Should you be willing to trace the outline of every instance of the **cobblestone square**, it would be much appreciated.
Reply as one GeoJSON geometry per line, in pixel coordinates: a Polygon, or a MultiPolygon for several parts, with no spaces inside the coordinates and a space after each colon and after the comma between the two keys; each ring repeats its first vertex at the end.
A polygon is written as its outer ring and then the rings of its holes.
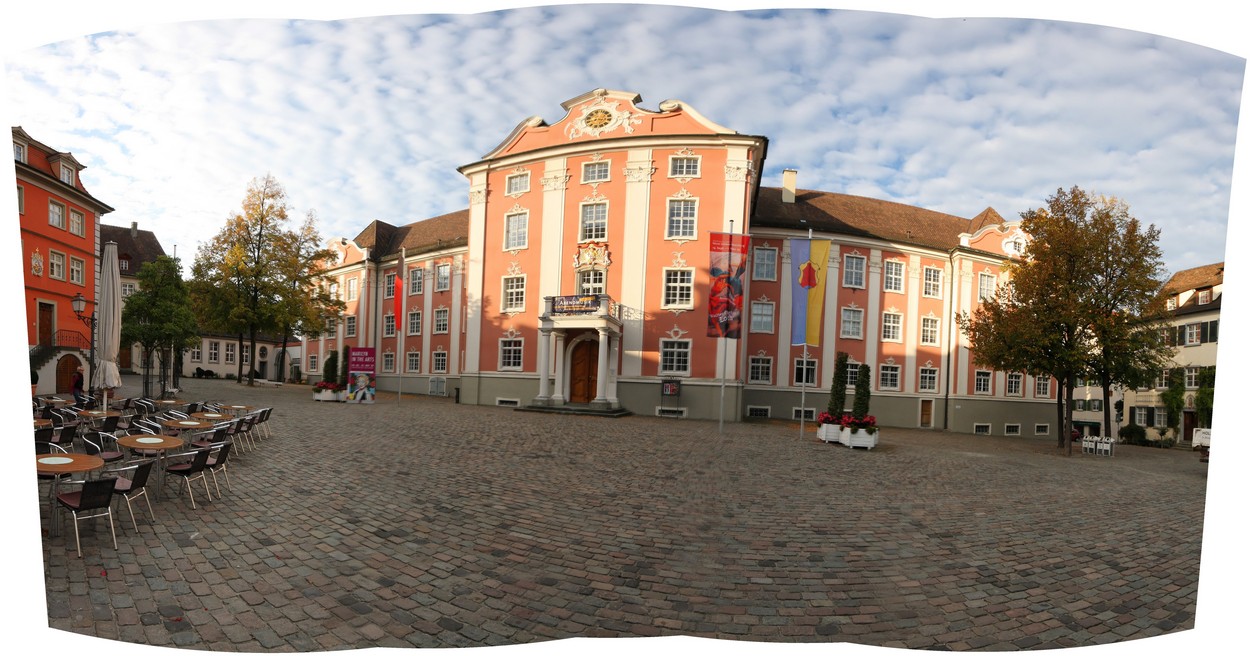
{"type": "Polygon", "coordinates": [[[48,622],[53,629],[135,643],[218,651],[306,651],[374,647],[508,646],[573,637],[687,636],[770,643],[850,643],[941,650],[1018,650],[1094,645],[1171,633],[1194,627],[1207,467],[1192,452],[1121,446],[1113,458],[1059,454],[1049,439],[987,437],[885,428],[878,448],[868,451],[826,444],[789,422],[718,424],[637,416],[615,419],[522,413],[509,408],[458,406],[452,399],[382,393],[374,406],[314,403],[309,387],[245,388],[226,381],[183,380],[183,397],[274,406],[270,438],[230,463],[231,490],[194,510],[170,487],[136,534],[124,509],[117,515],[119,548],[113,551],[104,521],[83,530],[83,559],[74,554],[72,527],[43,540],[48,622]]]}

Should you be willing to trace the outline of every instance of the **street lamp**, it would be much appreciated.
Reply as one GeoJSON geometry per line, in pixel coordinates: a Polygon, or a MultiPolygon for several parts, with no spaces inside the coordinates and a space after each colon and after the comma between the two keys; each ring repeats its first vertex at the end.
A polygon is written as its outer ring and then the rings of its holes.
{"type": "Polygon", "coordinates": [[[93,309],[90,315],[84,315],[86,308],[87,300],[81,293],[77,293],[71,300],[71,307],[76,315],[90,330],[90,360],[89,377],[87,383],[89,393],[94,400],[94,390],[91,384],[96,365],[96,329],[98,321],[96,311],[93,309]]]}

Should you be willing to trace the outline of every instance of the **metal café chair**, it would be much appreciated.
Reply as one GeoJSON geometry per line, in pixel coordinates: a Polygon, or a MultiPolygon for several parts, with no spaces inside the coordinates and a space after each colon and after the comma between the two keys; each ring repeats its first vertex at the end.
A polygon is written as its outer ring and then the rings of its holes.
{"type": "Polygon", "coordinates": [[[154,521],[155,517],[145,488],[156,460],[151,458],[125,466],[107,471],[108,474],[118,474],[114,484],[114,494],[124,499],[136,533],[139,532],[132,505],[132,501],[142,497],[147,506],[150,518],[154,521]],[[132,472],[129,477],[119,476],[124,472],[132,472]]]}
{"type": "Polygon", "coordinates": [[[73,483],[82,486],[79,490],[58,493],[56,499],[58,504],[71,512],[74,522],[76,551],[81,559],[82,555],[78,524],[82,520],[104,517],[108,518],[114,549],[117,549],[116,538],[111,509],[112,499],[115,487],[115,478],[96,478],[73,483]]]}

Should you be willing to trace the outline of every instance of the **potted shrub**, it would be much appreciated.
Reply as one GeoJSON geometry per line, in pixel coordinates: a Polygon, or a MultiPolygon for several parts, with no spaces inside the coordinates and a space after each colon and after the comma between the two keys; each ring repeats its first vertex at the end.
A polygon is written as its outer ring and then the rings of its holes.
{"type": "Polygon", "coordinates": [[[315,401],[328,401],[335,402],[340,400],[341,392],[341,387],[336,383],[322,380],[316,383],[313,387],[315,401]]]}
{"type": "Polygon", "coordinates": [[[869,414],[869,410],[871,391],[871,369],[866,363],[859,366],[852,412],[843,416],[840,422],[839,442],[849,447],[864,447],[870,449],[876,446],[878,439],[878,431],[875,417],[869,414]]]}
{"type": "Polygon", "coordinates": [[[839,441],[840,421],[841,417],[826,411],[821,413],[817,416],[818,428],[818,436],[822,441],[829,442],[834,442],[839,441]]]}

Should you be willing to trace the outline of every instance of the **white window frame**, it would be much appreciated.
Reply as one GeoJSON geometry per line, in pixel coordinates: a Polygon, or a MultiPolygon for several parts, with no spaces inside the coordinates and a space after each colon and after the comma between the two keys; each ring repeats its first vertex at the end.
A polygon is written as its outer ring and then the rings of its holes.
{"type": "Polygon", "coordinates": [[[665,240],[692,240],[697,238],[698,206],[698,199],[690,198],[668,198],[667,202],[665,240]],[[674,212],[675,208],[682,208],[681,216],[675,216],[674,212]],[[690,213],[686,215],[687,207],[690,213]]]}
{"type": "Polygon", "coordinates": [[[920,367],[918,374],[918,392],[934,393],[938,392],[940,369],[932,367],[920,367]]]}
{"type": "Polygon", "coordinates": [[[794,374],[793,379],[793,386],[798,387],[813,387],[817,386],[819,382],[818,369],[818,360],[814,358],[795,357],[794,361],[793,370],[794,374]],[[800,381],[800,375],[804,377],[800,381]]]}
{"type": "Polygon", "coordinates": [[[64,204],[54,200],[49,200],[49,225],[61,229],[66,229],[67,214],[68,208],[64,204]]]}
{"type": "Polygon", "coordinates": [[[1018,397],[1023,395],[1024,374],[1017,372],[1008,372],[1006,376],[1005,393],[1008,396],[1014,396],[1018,397]]]}
{"type": "Polygon", "coordinates": [[[893,293],[905,293],[906,265],[902,262],[895,260],[886,260],[883,264],[883,291],[893,293]]]}
{"type": "Polygon", "coordinates": [[[1019,436],[1022,434],[1021,429],[1021,425],[1018,423],[1006,423],[1004,426],[1004,436],[1019,436]]]}
{"type": "Polygon", "coordinates": [[[981,272],[978,276],[978,301],[983,302],[993,299],[996,291],[996,276],[992,274],[981,272]]]}
{"type": "Polygon", "coordinates": [[[921,331],[920,344],[926,346],[935,346],[939,345],[941,330],[941,322],[940,318],[934,317],[922,317],[921,322],[921,331]],[[930,333],[933,335],[931,340],[926,338],[930,333]],[[927,326],[931,325],[931,329],[927,326]]]}
{"type": "Polygon", "coordinates": [[[1185,388],[1188,390],[1197,389],[1199,386],[1199,381],[1201,369],[1200,367],[1185,367],[1185,388]]]}
{"type": "Polygon", "coordinates": [[[606,271],[602,269],[586,269],[578,272],[577,277],[577,289],[579,294],[587,295],[594,294],[598,295],[606,293],[606,271]],[[588,281],[589,278],[598,278],[597,282],[592,280],[588,281]]]}
{"type": "Polygon", "coordinates": [[[1050,435],[1050,425],[1047,423],[1038,423],[1034,425],[1034,435],[1050,435]]]}
{"type": "Polygon", "coordinates": [[[73,186],[75,183],[75,177],[76,171],[72,166],[62,163],[59,170],[59,179],[66,184],[73,186]]]}
{"type": "Polygon", "coordinates": [[[940,267],[925,266],[923,269],[923,283],[922,296],[929,298],[942,298],[942,289],[943,271],[940,267]]]}
{"type": "Polygon", "coordinates": [[[686,267],[679,268],[675,267],[665,267],[663,271],[663,286],[661,298],[661,309],[694,309],[694,287],[695,269],[686,267]],[[675,278],[688,276],[688,281],[683,281],[675,278]]]}
{"type": "Polygon", "coordinates": [[[973,423],[973,435],[992,435],[992,425],[988,423],[973,423]]]}
{"type": "Polygon", "coordinates": [[[450,290],[451,284],[451,263],[444,262],[436,265],[435,270],[435,291],[446,291],[450,290]]]}
{"type": "Polygon", "coordinates": [[[202,349],[200,344],[196,344],[190,348],[189,358],[191,362],[201,362],[202,358],[202,349]]]}
{"type": "Polygon", "coordinates": [[[1146,428],[1148,418],[1147,407],[1143,406],[1134,407],[1134,414],[1133,419],[1135,424],[1146,428]]]}
{"type": "Polygon", "coordinates": [[[357,317],[353,315],[349,315],[344,318],[345,337],[357,337],[357,317]]]}
{"type": "Polygon", "coordinates": [[[508,175],[505,179],[505,195],[510,196],[518,195],[526,193],[530,190],[530,172],[525,172],[508,175]]]}
{"type": "Polygon", "coordinates": [[[901,343],[903,340],[903,315],[900,313],[887,311],[882,313],[882,331],[881,338],[883,342],[892,342],[901,343]]]}
{"type": "Polygon", "coordinates": [[[69,216],[68,229],[71,234],[82,237],[85,236],[85,231],[86,217],[84,213],[71,208],[69,211],[69,216]]]}
{"type": "Polygon", "coordinates": [[[523,250],[528,248],[528,211],[520,211],[506,214],[504,218],[504,228],[503,251],[523,250]]]}
{"type": "Polygon", "coordinates": [[[852,389],[856,387],[858,378],[859,362],[847,361],[847,388],[852,389]]]}
{"type": "Polygon", "coordinates": [[[236,344],[233,342],[225,342],[224,347],[223,364],[234,364],[236,356],[236,344]]]}
{"type": "Polygon", "coordinates": [[[63,252],[49,250],[48,267],[48,277],[57,280],[65,280],[67,276],[67,267],[66,256],[63,252]]]}
{"type": "MultiPolygon", "coordinates": [[[[217,341],[209,341],[207,344],[207,362],[211,364],[219,363],[220,359],[220,343],[217,341]]],[[[315,371],[315,355],[310,356],[310,363],[315,371]]]]}
{"type": "Polygon", "coordinates": [[[415,267],[408,270],[408,278],[409,282],[408,289],[408,295],[418,295],[423,293],[424,271],[424,267],[415,267]]]}
{"type": "Polygon", "coordinates": [[[121,282],[121,291],[123,299],[127,298],[133,294],[137,291],[137,285],[132,282],[121,282]]]}
{"type": "Polygon", "coordinates": [[[516,275],[514,276],[505,276],[500,279],[501,289],[501,312],[521,312],[525,311],[526,295],[526,275],[516,275]]]}
{"type": "Polygon", "coordinates": [[[604,160],[582,162],[581,181],[584,184],[596,184],[610,181],[610,161],[604,160]],[[596,174],[602,175],[592,175],[592,172],[596,174]]]}
{"type": "Polygon", "coordinates": [[[346,282],[347,293],[345,301],[352,301],[357,300],[358,294],[358,278],[353,275],[348,278],[346,282]]]}
{"type": "Polygon", "coordinates": [[[26,163],[27,159],[27,148],[26,144],[15,141],[13,142],[14,148],[14,160],[21,163],[26,163]]]}
{"type": "Polygon", "coordinates": [[[668,178],[687,178],[691,179],[700,178],[702,170],[701,161],[701,155],[674,154],[669,157],[668,178]],[[686,171],[685,168],[689,163],[693,163],[693,172],[686,171]],[[679,163],[683,166],[683,170],[677,170],[679,163]]]}
{"type": "Polygon", "coordinates": [[[1035,378],[1034,383],[1034,398],[1049,398],[1050,394],[1050,378],[1044,376],[1035,378]]]}
{"type": "Polygon", "coordinates": [[[774,247],[759,246],[754,248],[754,256],[752,266],[752,279],[764,281],[777,281],[777,261],[778,249],[774,247]],[[769,252],[769,258],[763,258],[760,256],[762,252],[769,252]],[[761,266],[770,267],[766,270],[762,270],[761,266]]]}
{"type": "Polygon", "coordinates": [[[420,371],[421,352],[418,350],[411,350],[406,353],[406,371],[410,373],[419,373],[420,371]]]}
{"type": "Polygon", "coordinates": [[[839,331],[840,337],[846,339],[864,339],[864,310],[860,308],[843,307],[840,312],[839,331]]]}
{"type": "Polygon", "coordinates": [[[866,287],[866,269],[867,257],[860,255],[849,254],[844,256],[842,278],[842,286],[846,288],[853,288],[862,289],[866,287]]]}
{"type": "Polygon", "coordinates": [[[24,187],[20,184],[16,186],[16,191],[18,203],[19,214],[24,216],[25,212],[25,208],[24,187]]]}
{"type": "Polygon", "coordinates": [[[1207,289],[1197,291],[1197,304],[1202,305],[1209,304],[1212,299],[1212,290],[1207,289]]]}
{"type": "Polygon", "coordinates": [[[993,392],[993,386],[992,382],[993,376],[993,372],[986,370],[976,370],[974,373],[974,394],[981,395],[991,395],[993,392]]]}
{"type": "Polygon", "coordinates": [[[337,338],[337,329],[338,321],[331,321],[327,328],[326,333],[327,338],[332,339],[337,338]]]}
{"type": "Polygon", "coordinates": [[[1185,324],[1185,346],[1201,345],[1201,324],[1196,323],[1185,324]]]}
{"type": "Polygon", "coordinates": [[[383,316],[383,337],[396,337],[396,324],[395,315],[392,313],[388,313],[383,316]]]}
{"type": "Polygon", "coordinates": [[[440,374],[446,374],[448,371],[448,366],[449,360],[447,351],[434,351],[432,354],[432,368],[431,373],[440,374]]]}
{"type": "Polygon", "coordinates": [[[318,370],[319,357],[318,354],[309,354],[307,357],[308,365],[307,372],[317,372],[318,370]]]}
{"type": "Polygon", "coordinates": [[[658,356],[658,374],[664,376],[689,376],[691,369],[692,339],[675,339],[663,338],[659,340],[658,356]],[[675,368],[679,354],[684,368],[675,368]]]}
{"type": "Polygon", "coordinates": [[[407,335],[412,336],[417,336],[421,335],[422,327],[422,310],[409,310],[407,318],[407,335]]]}
{"type": "Polygon", "coordinates": [[[385,373],[394,373],[396,362],[395,353],[390,351],[382,353],[382,371],[385,373]]]}
{"type": "Polygon", "coordinates": [[[748,365],[748,383],[771,385],[773,373],[773,358],[770,356],[751,356],[748,365]]]}
{"type": "Polygon", "coordinates": [[[749,332],[756,333],[773,334],[774,332],[776,303],[768,301],[752,301],[750,313],[750,327],[749,332]],[[767,308],[767,327],[762,325],[763,314],[757,312],[757,308],[767,308]]]}
{"type": "Polygon", "coordinates": [[[878,375],[879,389],[887,391],[899,391],[901,388],[901,366],[892,364],[881,364],[878,369],[878,375]],[[888,381],[892,378],[892,384],[888,381]]]}
{"type": "Polygon", "coordinates": [[[396,272],[387,272],[384,276],[384,298],[389,299],[395,297],[395,286],[397,274],[396,272]]]}
{"type": "Polygon", "coordinates": [[[81,286],[85,286],[85,279],[86,261],[80,258],[70,256],[68,268],[68,281],[81,286]]]}
{"type": "Polygon", "coordinates": [[[447,308],[439,308],[434,310],[434,324],[432,330],[433,334],[445,334],[449,333],[450,310],[447,308]]]}
{"type": "Polygon", "coordinates": [[[580,203],[579,210],[578,242],[598,242],[607,240],[609,206],[606,201],[580,203]],[[601,208],[603,217],[596,216],[601,208]],[[594,212],[595,216],[588,216],[588,212],[594,212]]]}
{"type": "Polygon", "coordinates": [[[524,341],[522,338],[502,338],[499,340],[498,365],[498,371],[519,371],[523,369],[524,341]],[[515,358],[515,364],[509,364],[509,358],[515,358]]]}

